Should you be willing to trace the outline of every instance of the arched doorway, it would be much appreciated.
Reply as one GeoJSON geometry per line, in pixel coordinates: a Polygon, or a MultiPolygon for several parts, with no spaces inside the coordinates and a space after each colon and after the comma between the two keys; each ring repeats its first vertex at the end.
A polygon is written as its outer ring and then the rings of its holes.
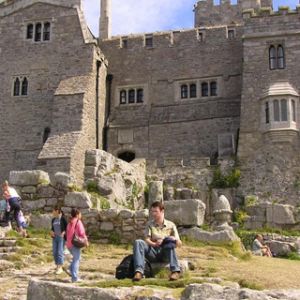
{"type": "Polygon", "coordinates": [[[123,152],[122,152],[118,154],[118,158],[123,160],[127,162],[130,162],[134,160],[135,158],[135,153],[130,151],[125,151],[123,152]]]}

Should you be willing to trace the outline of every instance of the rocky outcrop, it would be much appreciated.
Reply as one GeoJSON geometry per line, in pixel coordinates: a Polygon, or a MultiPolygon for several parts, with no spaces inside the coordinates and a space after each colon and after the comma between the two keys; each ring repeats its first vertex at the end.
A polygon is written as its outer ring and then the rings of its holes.
{"type": "MultiPolygon", "coordinates": [[[[85,288],[67,284],[45,281],[34,279],[29,282],[27,296],[27,300],[38,300],[42,299],[53,300],[67,300],[80,299],[91,300],[95,299],[100,300],[124,300],[128,299],[143,300],[173,300],[177,299],[172,294],[172,290],[164,289],[158,289],[146,287],[140,287],[136,286],[128,288],[110,288],[106,289],[100,288],[85,288]]],[[[240,300],[244,299],[253,300],[276,300],[280,299],[289,300],[300,300],[300,290],[286,290],[258,291],[247,289],[242,289],[235,287],[225,286],[209,283],[205,283],[203,284],[192,284],[186,287],[181,296],[180,300],[240,300]]]]}
{"type": "Polygon", "coordinates": [[[108,199],[111,208],[121,208],[128,207],[136,209],[144,207],[144,190],[146,183],[146,169],[145,160],[137,159],[130,163],[125,162],[106,152],[101,150],[91,150],[86,152],[85,163],[85,168],[84,172],[85,176],[85,186],[94,186],[102,196],[108,199]]]}

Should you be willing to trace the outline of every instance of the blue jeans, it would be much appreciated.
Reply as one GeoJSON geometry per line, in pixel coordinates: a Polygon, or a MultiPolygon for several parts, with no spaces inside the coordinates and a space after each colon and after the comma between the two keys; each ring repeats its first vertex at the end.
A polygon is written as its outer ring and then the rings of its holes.
{"type": "Polygon", "coordinates": [[[64,261],[64,246],[65,242],[63,237],[58,236],[54,235],[56,236],[53,239],[52,247],[53,249],[53,254],[54,260],[56,265],[63,265],[64,261]]]}
{"type": "Polygon", "coordinates": [[[177,257],[175,249],[164,249],[160,247],[155,248],[150,246],[143,240],[136,240],[134,244],[133,252],[134,266],[134,271],[137,272],[144,273],[145,257],[151,262],[166,262],[170,263],[170,268],[171,272],[180,272],[180,268],[177,257]]]}
{"type": "Polygon", "coordinates": [[[73,257],[72,261],[70,265],[70,270],[72,278],[72,282],[76,282],[79,278],[78,279],[78,275],[80,260],[81,252],[80,248],[74,246],[70,249],[69,249],[73,257]]]}

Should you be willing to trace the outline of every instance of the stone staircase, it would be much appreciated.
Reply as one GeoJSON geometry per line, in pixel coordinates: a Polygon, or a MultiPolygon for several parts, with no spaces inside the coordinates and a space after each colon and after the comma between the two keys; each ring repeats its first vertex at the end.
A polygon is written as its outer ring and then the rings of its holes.
{"type": "Polygon", "coordinates": [[[0,238],[0,260],[7,259],[9,255],[10,255],[16,252],[17,248],[16,244],[16,240],[14,239],[4,238],[0,238]]]}

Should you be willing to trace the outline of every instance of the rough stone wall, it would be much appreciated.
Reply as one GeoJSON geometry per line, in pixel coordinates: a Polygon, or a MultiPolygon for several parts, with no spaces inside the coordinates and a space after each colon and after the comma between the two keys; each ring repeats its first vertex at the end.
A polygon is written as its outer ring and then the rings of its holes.
{"type": "MultiPolygon", "coordinates": [[[[2,138],[0,144],[0,180],[7,178],[9,171],[13,169],[34,169],[38,165],[46,170],[64,171],[72,173],[80,181],[83,176],[83,170],[84,150],[95,147],[95,117],[90,117],[95,114],[95,107],[96,59],[103,60],[103,56],[97,48],[95,42],[88,31],[80,9],[81,1],[58,1],[50,0],[45,3],[39,3],[35,1],[16,1],[2,4],[0,8],[0,21],[1,39],[0,44],[1,54],[0,63],[1,67],[0,78],[1,95],[0,130],[2,138]],[[50,21],[51,25],[51,41],[43,42],[35,42],[26,39],[26,27],[30,23],[50,21]],[[29,82],[28,91],[28,96],[13,97],[13,81],[16,76],[26,76],[29,82]],[[50,137],[43,146],[43,134],[46,127],[51,129],[50,137]]],[[[106,91],[100,83],[99,101],[104,101],[106,91]]],[[[103,64],[99,81],[105,81],[105,65],[103,64]]]]}
{"type": "MultiPolygon", "coordinates": [[[[298,93],[300,83],[299,79],[300,73],[297,62],[300,49],[299,36],[299,12],[288,13],[285,9],[276,13],[262,12],[263,16],[250,17],[250,13],[245,20],[243,91],[241,109],[241,124],[238,154],[241,167],[241,191],[245,194],[255,194],[272,202],[283,202],[295,205],[299,205],[299,186],[298,181],[300,173],[299,136],[297,131],[293,137],[289,138],[288,133],[280,133],[285,140],[277,140],[276,136],[272,137],[272,132],[267,133],[261,128],[265,118],[261,118],[264,92],[273,84],[282,81],[287,81],[298,93]],[[286,69],[269,70],[269,47],[273,44],[280,44],[284,45],[286,60],[286,69]]],[[[299,129],[299,101],[297,98],[296,109],[296,128],[299,129]]],[[[286,98],[283,94],[279,99],[286,98]]]]}
{"type": "Polygon", "coordinates": [[[218,134],[229,133],[236,135],[239,124],[241,85],[242,59],[242,28],[235,25],[236,37],[230,41],[227,37],[227,26],[216,28],[205,29],[203,42],[197,40],[197,30],[190,30],[182,32],[153,33],[153,48],[144,47],[144,35],[131,36],[127,37],[127,48],[120,47],[122,37],[100,42],[100,46],[109,62],[108,72],[113,75],[112,94],[112,110],[110,118],[109,139],[109,151],[115,155],[123,151],[130,150],[134,151],[137,157],[143,157],[153,159],[162,157],[203,156],[209,156],[216,152],[217,146],[218,134]],[[185,100],[180,99],[179,89],[182,82],[200,82],[218,80],[218,97],[200,97],[201,89],[198,83],[198,98],[185,100]],[[141,105],[119,105],[119,87],[143,85],[145,89],[145,103],[141,105]],[[122,139],[125,129],[132,139],[122,139]]]}
{"type": "Polygon", "coordinates": [[[230,2],[230,0],[225,1],[221,0],[219,5],[215,5],[213,0],[207,0],[203,1],[198,1],[195,5],[194,11],[195,13],[195,27],[206,26],[227,25],[235,23],[240,24],[243,22],[242,16],[242,7],[240,3],[233,5],[230,2]]]}

